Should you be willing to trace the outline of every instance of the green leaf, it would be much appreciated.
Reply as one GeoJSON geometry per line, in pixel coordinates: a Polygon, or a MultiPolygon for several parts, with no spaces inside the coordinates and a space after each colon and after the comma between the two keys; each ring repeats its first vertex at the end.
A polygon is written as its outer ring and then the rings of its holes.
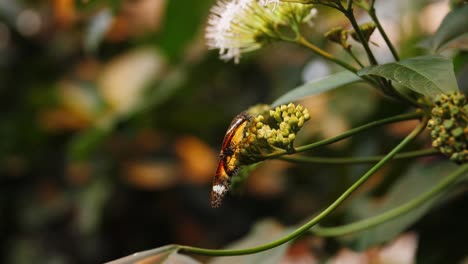
{"type": "Polygon", "coordinates": [[[287,103],[301,99],[305,97],[315,95],[349,84],[363,80],[355,74],[348,71],[343,71],[330,75],[318,80],[308,82],[288,92],[279,98],[271,104],[271,107],[275,107],[279,105],[287,103]]]}
{"type": "Polygon", "coordinates": [[[452,61],[440,56],[420,56],[401,61],[380,65],[368,67],[363,69],[358,72],[359,76],[370,75],[375,75],[389,79],[416,92],[433,98],[439,94],[445,93],[446,94],[458,91],[458,87],[453,69],[452,61]]]}
{"type": "MultiPolygon", "coordinates": [[[[257,223],[252,229],[247,236],[227,247],[227,249],[231,249],[248,248],[253,247],[270,242],[290,233],[294,230],[291,228],[284,228],[283,226],[272,220],[264,220],[257,223]]],[[[238,256],[228,256],[230,257],[223,256],[214,258],[209,264],[234,264],[238,263],[251,264],[261,264],[280,263],[290,243],[286,243],[269,250],[254,254],[238,256]]]]}
{"type": "MultiPolygon", "coordinates": [[[[355,198],[347,209],[349,221],[362,220],[385,212],[401,205],[415,198],[433,187],[451,172],[458,167],[450,162],[445,162],[433,165],[421,164],[417,164],[413,167],[395,183],[385,196],[377,198],[371,197],[367,195],[355,198]]],[[[347,242],[356,250],[363,250],[378,244],[384,243],[393,239],[428,212],[432,208],[445,198],[438,196],[428,201],[423,205],[406,214],[395,219],[366,230],[343,237],[342,240],[347,242]]]]}
{"type": "Polygon", "coordinates": [[[154,264],[168,264],[172,263],[189,264],[195,264],[199,263],[199,262],[187,256],[176,253],[179,248],[177,245],[168,245],[158,248],[149,250],[136,253],[129,256],[125,257],[112,261],[105,263],[108,264],[133,264],[137,263],[154,264]]]}
{"type": "Polygon", "coordinates": [[[435,51],[439,51],[445,47],[450,43],[468,32],[468,4],[461,7],[453,10],[452,10],[444,19],[434,35],[431,40],[432,48],[435,51]]]}

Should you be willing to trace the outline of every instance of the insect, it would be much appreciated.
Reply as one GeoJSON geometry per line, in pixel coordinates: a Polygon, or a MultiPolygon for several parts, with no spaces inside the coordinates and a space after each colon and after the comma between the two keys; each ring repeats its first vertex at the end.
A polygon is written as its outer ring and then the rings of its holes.
{"type": "Polygon", "coordinates": [[[219,161],[216,173],[213,179],[211,194],[211,205],[214,209],[220,206],[223,198],[229,189],[230,181],[233,176],[237,174],[238,170],[238,161],[237,155],[240,151],[239,144],[244,136],[244,130],[251,118],[247,113],[241,113],[234,118],[229,127],[223,140],[221,151],[219,155],[219,161]]]}

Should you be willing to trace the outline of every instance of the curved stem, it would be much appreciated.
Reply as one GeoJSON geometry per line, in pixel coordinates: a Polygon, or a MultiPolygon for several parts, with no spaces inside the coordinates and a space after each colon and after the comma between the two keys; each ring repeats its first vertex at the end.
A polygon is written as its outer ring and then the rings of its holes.
{"type": "Polygon", "coordinates": [[[388,37],[379,20],[376,14],[375,7],[374,9],[373,4],[368,12],[368,13],[376,25],[379,31],[387,45],[391,52],[393,56],[396,61],[400,61],[399,56],[395,48],[388,37]]]}
{"type": "Polygon", "coordinates": [[[367,229],[391,220],[407,213],[413,210],[438,195],[449,187],[459,179],[463,175],[468,172],[468,164],[461,166],[454,172],[445,178],[435,187],[404,204],[379,215],[361,221],[337,227],[324,227],[316,226],[310,231],[319,236],[340,236],[356,232],[367,229]]]}
{"type": "Polygon", "coordinates": [[[334,57],[334,56],[327,52],[319,48],[304,38],[303,36],[299,35],[296,40],[297,43],[306,47],[310,49],[315,53],[323,58],[333,62],[341,66],[354,73],[357,73],[358,69],[357,69],[351,65],[334,57]]]}
{"type": "Polygon", "coordinates": [[[386,124],[393,123],[401,121],[416,119],[420,118],[424,114],[419,112],[404,114],[395,116],[371,122],[362,126],[351,129],[344,133],[337,136],[333,137],[320,141],[310,144],[295,148],[295,152],[301,152],[315,148],[321,146],[333,143],[349,137],[353,135],[368,129],[386,124]]]}
{"type": "Polygon", "coordinates": [[[381,160],[368,171],[341,195],[330,205],[314,218],[291,233],[279,239],[266,244],[255,247],[243,249],[225,250],[217,250],[185,246],[180,246],[180,250],[185,253],[189,253],[213,256],[223,256],[242,255],[251,254],[267,250],[273,248],[290,241],[302,235],[319,222],[331,213],[371,176],[391,159],[415,138],[417,137],[420,132],[424,129],[427,121],[425,120],[419,123],[417,127],[404,139],[381,160]]]}
{"type": "MultiPolygon", "coordinates": [[[[285,161],[301,163],[309,163],[332,164],[358,164],[373,163],[377,162],[385,156],[379,155],[381,156],[357,157],[335,157],[329,158],[321,157],[299,156],[283,156],[278,158],[285,161]]],[[[429,149],[420,150],[414,151],[406,152],[395,155],[393,159],[395,160],[424,157],[432,155],[439,154],[439,150],[431,148],[429,149]]]]}

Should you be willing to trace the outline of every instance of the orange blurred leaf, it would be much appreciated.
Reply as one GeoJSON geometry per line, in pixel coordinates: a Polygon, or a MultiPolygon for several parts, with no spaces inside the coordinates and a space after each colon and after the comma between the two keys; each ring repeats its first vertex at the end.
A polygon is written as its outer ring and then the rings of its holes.
{"type": "Polygon", "coordinates": [[[186,136],[178,139],[175,145],[176,154],[182,160],[182,167],[183,177],[190,182],[198,184],[203,184],[211,181],[217,165],[217,160],[216,153],[205,143],[196,137],[190,136],[186,136]]]}

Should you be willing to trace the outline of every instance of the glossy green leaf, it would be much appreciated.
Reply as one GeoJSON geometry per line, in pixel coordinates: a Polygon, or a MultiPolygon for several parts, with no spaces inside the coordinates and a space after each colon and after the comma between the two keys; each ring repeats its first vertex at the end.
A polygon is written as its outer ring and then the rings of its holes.
{"type": "Polygon", "coordinates": [[[458,87],[453,69],[452,61],[440,56],[420,56],[401,61],[380,65],[368,67],[359,71],[358,74],[362,76],[367,75],[377,75],[391,80],[416,92],[433,98],[439,94],[444,93],[450,93],[458,91],[458,87]]]}
{"type": "MultiPolygon", "coordinates": [[[[449,162],[432,165],[424,164],[418,164],[409,170],[407,174],[402,176],[383,197],[375,198],[367,196],[356,197],[347,210],[349,221],[351,222],[368,218],[385,212],[401,205],[429,190],[449,174],[456,169],[456,165],[449,162]]],[[[443,196],[438,196],[428,201],[423,205],[406,214],[372,228],[343,237],[342,240],[347,241],[355,250],[363,250],[368,248],[391,240],[397,236],[429,211],[433,207],[443,200],[443,196]]]]}
{"type": "Polygon", "coordinates": [[[343,71],[330,75],[318,80],[308,82],[288,92],[279,98],[270,105],[273,107],[275,107],[279,105],[284,104],[301,99],[305,97],[319,94],[342,86],[363,80],[355,74],[348,71],[343,71]]]}
{"type": "Polygon", "coordinates": [[[449,45],[453,41],[460,38],[464,34],[468,33],[468,4],[461,7],[453,10],[452,10],[444,19],[433,37],[432,36],[431,43],[432,48],[435,52],[441,50],[449,45]]]}

